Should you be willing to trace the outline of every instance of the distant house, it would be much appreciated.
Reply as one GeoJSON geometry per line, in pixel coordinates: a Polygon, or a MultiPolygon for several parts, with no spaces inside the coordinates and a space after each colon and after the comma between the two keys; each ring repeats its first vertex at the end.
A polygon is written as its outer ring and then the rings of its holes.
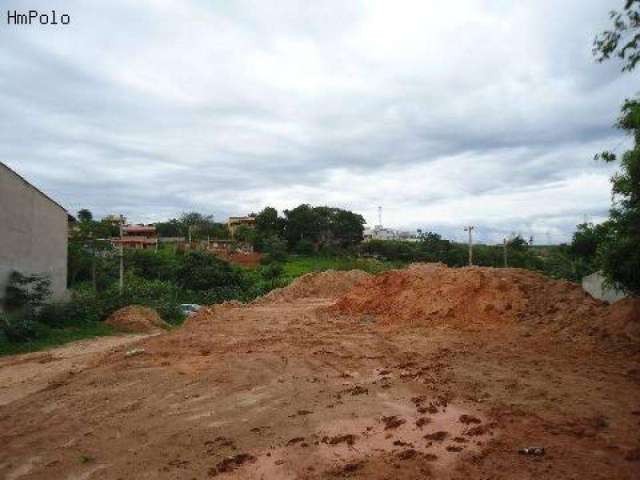
{"type": "Polygon", "coordinates": [[[158,237],[155,225],[151,224],[147,225],[122,225],[122,237],[112,239],[113,246],[118,246],[122,243],[124,247],[143,249],[152,248],[156,249],[158,244],[158,237]]]}
{"type": "Polygon", "coordinates": [[[234,238],[234,235],[237,228],[243,225],[251,227],[255,227],[256,221],[256,217],[251,215],[247,216],[241,217],[229,217],[227,222],[227,226],[232,238],[234,238]]]}
{"type": "Polygon", "coordinates": [[[380,225],[376,225],[373,229],[365,229],[363,233],[363,239],[365,242],[373,240],[394,240],[398,239],[398,234],[396,231],[389,228],[386,228],[380,225]]]}
{"type": "Polygon", "coordinates": [[[49,277],[54,298],[59,299],[65,295],[67,280],[67,251],[69,215],[63,207],[0,161],[0,300],[4,297],[8,279],[13,270],[25,274],[45,274],[49,277]]]}

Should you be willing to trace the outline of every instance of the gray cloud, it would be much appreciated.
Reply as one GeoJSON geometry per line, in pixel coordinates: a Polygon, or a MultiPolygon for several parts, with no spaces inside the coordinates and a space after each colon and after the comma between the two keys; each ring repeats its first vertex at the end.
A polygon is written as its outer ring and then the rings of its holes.
{"type": "MultiPolygon", "coordinates": [[[[120,211],[135,221],[153,221],[196,209],[222,217],[258,210],[268,204],[284,209],[303,202],[352,208],[375,222],[377,205],[384,205],[384,223],[401,228],[431,228],[457,239],[465,222],[476,222],[480,238],[491,242],[513,231],[555,241],[565,240],[585,214],[597,220],[606,214],[610,198],[608,179],[613,167],[592,162],[593,153],[619,144],[622,138],[612,127],[622,100],[637,93],[637,75],[621,75],[617,64],[595,65],[590,53],[593,36],[606,27],[608,6],[599,1],[544,1],[465,0],[445,7],[444,2],[305,2],[222,2],[162,0],[95,2],[60,0],[55,9],[72,14],[69,27],[19,27],[0,24],[0,158],[73,211],[86,206],[99,215],[120,211]]],[[[35,1],[30,8],[47,8],[51,2],[35,1]]],[[[22,4],[10,1],[6,8],[21,10],[22,4]]]]}

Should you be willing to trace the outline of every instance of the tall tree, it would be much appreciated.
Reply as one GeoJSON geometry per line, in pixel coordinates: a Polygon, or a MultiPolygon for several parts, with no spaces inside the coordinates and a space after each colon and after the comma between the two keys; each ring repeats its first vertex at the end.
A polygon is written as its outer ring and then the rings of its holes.
{"type": "MultiPolygon", "coordinates": [[[[620,169],[611,179],[612,185],[613,201],[607,233],[603,242],[598,248],[598,256],[604,273],[609,280],[634,295],[640,295],[640,99],[626,99],[616,126],[633,139],[633,147],[619,156],[612,152],[605,151],[595,157],[608,162],[620,161],[620,169]]],[[[623,61],[622,71],[631,72],[640,60],[640,0],[626,0],[623,12],[612,12],[613,28],[597,37],[594,46],[594,53],[599,61],[604,61],[615,55],[623,61]]]]}
{"type": "Polygon", "coordinates": [[[282,235],[284,228],[284,220],[278,216],[278,212],[275,208],[267,206],[256,216],[256,229],[257,233],[265,237],[276,235],[282,235]]]}
{"type": "Polygon", "coordinates": [[[365,222],[364,218],[360,215],[347,210],[335,209],[332,228],[335,239],[343,246],[351,246],[360,243],[363,238],[364,226],[365,222]]]}
{"type": "Polygon", "coordinates": [[[78,220],[83,223],[90,222],[93,220],[93,215],[91,211],[87,209],[82,209],[77,212],[78,220]]]}
{"type": "Polygon", "coordinates": [[[287,221],[285,235],[290,248],[294,247],[297,242],[304,239],[313,242],[319,241],[320,235],[320,217],[313,207],[307,204],[302,204],[291,210],[285,210],[284,214],[287,221]]]}

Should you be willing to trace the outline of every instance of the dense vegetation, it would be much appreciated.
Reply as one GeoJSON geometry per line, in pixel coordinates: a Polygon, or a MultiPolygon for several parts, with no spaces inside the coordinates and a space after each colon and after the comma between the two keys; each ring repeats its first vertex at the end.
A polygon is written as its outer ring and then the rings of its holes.
{"type": "MultiPolygon", "coordinates": [[[[596,261],[610,282],[634,295],[640,295],[640,97],[625,100],[621,109],[621,113],[616,126],[633,139],[633,144],[631,149],[618,156],[615,152],[605,151],[595,157],[608,163],[619,161],[619,171],[611,178],[613,198],[613,203],[608,220],[599,232],[595,255],[596,261]]],[[[599,61],[605,61],[613,56],[622,60],[622,72],[632,72],[640,60],[640,0],[625,0],[623,12],[611,11],[612,29],[601,34],[594,42],[594,53],[599,61]]]]}
{"type": "MultiPolygon", "coordinates": [[[[575,235],[571,244],[540,246],[531,246],[518,235],[504,245],[489,245],[479,244],[473,246],[473,264],[478,266],[523,268],[540,272],[554,278],[563,279],[578,282],[585,276],[597,270],[594,251],[585,247],[585,236],[598,228],[590,225],[581,225],[575,235]]],[[[361,246],[362,252],[378,258],[403,262],[440,262],[452,267],[460,267],[468,265],[468,245],[447,240],[434,233],[426,233],[417,242],[395,241],[370,241],[361,246]]]]}

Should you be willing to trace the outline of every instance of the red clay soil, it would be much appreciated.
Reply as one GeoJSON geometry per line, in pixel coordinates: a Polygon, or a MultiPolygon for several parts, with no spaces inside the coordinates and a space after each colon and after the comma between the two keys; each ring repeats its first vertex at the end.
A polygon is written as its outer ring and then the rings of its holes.
{"type": "Polygon", "coordinates": [[[288,303],[307,298],[311,298],[316,299],[320,298],[333,299],[350,291],[351,289],[362,281],[371,277],[368,273],[358,270],[342,271],[326,270],[328,271],[310,273],[300,276],[285,288],[276,289],[270,292],[266,295],[254,301],[254,304],[288,303]]]}
{"type": "Polygon", "coordinates": [[[441,264],[414,264],[407,269],[390,271],[370,278],[362,282],[339,299],[330,309],[334,314],[363,315],[375,315],[388,325],[402,325],[411,324],[432,325],[481,326],[485,328],[500,328],[507,324],[519,324],[536,330],[536,334],[551,334],[573,340],[600,341],[637,348],[640,342],[640,305],[638,300],[626,300],[610,306],[589,296],[579,285],[564,281],[558,281],[530,271],[519,269],[500,269],[480,267],[449,268],[441,264]]]}
{"type": "MultiPolygon", "coordinates": [[[[413,287],[417,272],[383,274],[354,287],[368,300],[359,305],[353,292],[345,295],[333,309],[334,298],[282,294],[290,300],[247,305],[226,304],[200,310],[182,328],[108,351],[58,376],[45,388],[0,407],[0,478],[15,479],[354,479],[640,479],[640,357],[631,346],[633,334],[619,334],[633,324],[634,305],[608,307],[589,300],[568,284],[565,296],[560,295],[562,285],[525,272],[467,269],[449,273],[429,266],[416,276],[427,279],[422,290],[413,287]],[[603,314],[620,321],[610,335],[626,342],[624,349],[614,350],[604,336],[588,334],[591,327],[602,330],[603,314]],[[460,291],[453,278],[468,285],[467,303],[455,300],[460,291]],[[544,455],[520,454],[520,448],[543,447],[544,455]],[[373,297],[386,291],[396,296],[375,302],[373,297]],[[403,297],[421,303],[410,311],[403,297]],[[570,337],[570,319],[581,322],[570,337]],[[134,348],[145,350],[134,357],[125,353],[134,348]],[[501,293],[485,291],[487,283],[501,293]],[[433,305],[424,297],[428,287],[433,305]]],[[[30,367],[46,369],[52,365],[35,363],[30,367]]],[[[22,360],[16,356],[6,368],[22,360]]]]}
{"type": "Polygon", "coordinates": [[[163,321],[155,310],[151,308],[138,305],[131,305],[122,308],[114,312],[105,322],[116,330],[127,333],[150,333],[159,331],[168,328],[169,325],[163,321]]]}

